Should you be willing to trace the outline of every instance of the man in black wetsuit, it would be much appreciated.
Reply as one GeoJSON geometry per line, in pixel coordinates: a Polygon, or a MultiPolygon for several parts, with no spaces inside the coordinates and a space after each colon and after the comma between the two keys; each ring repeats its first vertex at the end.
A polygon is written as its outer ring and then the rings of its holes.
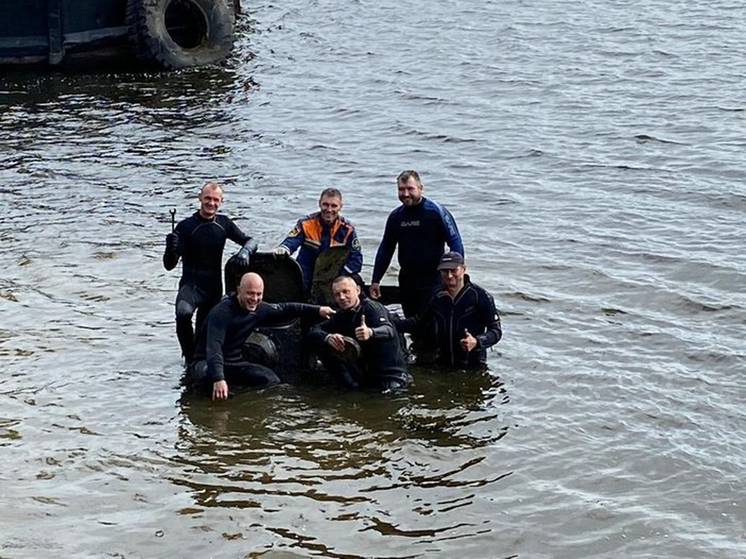
{"type": "Polygon", "coordinates": [[[368,388],[383,392],[395,391],[405,387],[411,380],[407,370],[399,338],[386,308],[378,302],[360,298],[361,288],[352,277],[340,276],[333,281],[332,294],[338,308],[336,314],[328,321],[315,325],[308,334],[309,340],[317,347],[322,363],[340,383],[350,388],[368,388]],[[360,355],[352,361],[345,357],[346,345],[345,336],[354,338],[360,346],[360,355]]]}
{"type": "Polygon", "coordinates": [[[296,303],[270,304],[262,301],[264,289],[263,279],[257,273],[246,273],[242,277],[236,292],[224,297],[209,313],[205,326],[199,333],[194,362],[188,369],[187,380],[190,385],[202,385],[216,401],[228,398],[229,385],[264,387],[281,382],[274,371],[262,365],[244,361],[242,348],[246,340],[257,327],[265,325],[281,323],[291,318],[302,316],[309,319],[318,317],[327,318],[336,312],[330,307],[296,303]]]}
{"type": "Polygon", "coordinates": [[[399,279],[398,277],[402,307],[405,317],[412,317],[424,309],[440,283],[437,265],[447,243],[451,250],[463,254],[463,243],[454,218],[446,208],[423,196],[423,185],[417,172],[409,170],[401,172],[397,179],[398,198],[403,203],[389,214],[382,239],[377,252],[369,290],[371,297],[377,300],[380,296],[380,282],[388,267],[398,244],[399,279]]]}
{"type": "Polygon", "coordinates": [[[192,216],[180,222],[173,233],[166,236],[166,246],[163,258],[164,267],[168,270],[175,268],[181,257],[183,264],[182,275],[176,300],[176,332],[186,364],[192,361],[194,350],[194,330],[192,326],[192,317],[197,310],[196,329],[199,330],[211,308],[219,301],[223,293],[221,268],[223,250],[227,238],[242,246],[235,256],[237,264],[243,267],[249,265],[250,255],[257,250],[257,243],[238,228],[229,217],[217,214],[223,198],[222,186],[214,182],[207,182],[202,188],[199,195],[200,207],[192,216]]]}
{"type": "Polygon", "coordinates": [[[432,334],[436,343],[438,363],[448,367],[463,369],[483,366],[486,362],[486,350],[497,343],[502,336],[500,319],[495,307],[494,299],[487,291],[471,282],[467,274],[464,260],[461,254],[456,252],[450,252],[443,255],[438,267],[444,288],[434,296],[427,307],[417,316],[402,320],[394,319],[397,330],[401,332],[410,332],[422,322],[432,323],[432,334]]]}

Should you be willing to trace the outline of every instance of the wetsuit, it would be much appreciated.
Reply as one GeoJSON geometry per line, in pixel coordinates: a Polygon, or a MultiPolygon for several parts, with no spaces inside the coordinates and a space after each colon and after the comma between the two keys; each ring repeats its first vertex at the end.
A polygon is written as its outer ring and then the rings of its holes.
{"type": "Polygon", "coordinates": [[[254,311],[247,311],[241,307],[234,293],[224,297],[212,310],[207,318],[205,326],[198,334],[197,346],[194,356],[194,364],[190,369],[188,376],[189,384],[201,383],[210,391],[214,382],[225,379],[229,385],[264,386],[279,383],[280,379],[274,371],[262,365],[246,362],[243,355],[243,346],[246,340],[257,327],[283,323],[289,319],[301,316],[307,318],[318,317],[319,306],[297,303],[287,303],[271,304],[261,301],[254,311]]]}
{"type": "Polygon", "coordinates": [[[286,248],[291,254],[300,248],[297,260],[303,273],[303,286],[306,293],[310,291],[316,261],[320,253],[331,247],[338,246],[346,246],[349,252],[343,267],[339,270],[338,275],[356,275],[361,271],[363,260],[360,244],[354,226],[341,215],[330,225],[325,224],[320,217],[320,212],[316,212],[299,220],[280,245],[286,248]]]}
{"type": "Polygon", "coordinates": [[[168,270],[174,269],[181,257],[183,264],[182,275],[176,300],[176,332],[184,356],[187,362],[191,362],[194,351],[194,331],[192,327],[192,316],[197,309],[196,329],[199,330],[209,311],[220,299],[223,293],[223,288],[221,272],[223,250],[227,238],[243,246],[250,238],[237,227],[226,215],[216,215],[209,220],[201,216],[196,211],[192,216],[182,221],[176,226],[175,231],[178,235],[178,250],[174,251],[168,244],[163,256],[164,267],[168,270]]]}
{"type": "Polygon", "coordinates": [[[399,283],[402,309],[406,317],[411,317],[423,310],[441,282],[437,267],[444,252],[444,245],[448,244],[450,250],[464,254],[463,244],[455,221],[449,211],[439,204],[423,197],[420,203],[415,206],[401,205],[389,214],[382,239],[377,252],[371,282],[379,284],[390,263],[395,249],[398,243],[399,283]]]}
{"type": "Polygon", "coordinates": [[[424,311],[415,317],[402,320],[394,319],[397,330],[401,332],[411,332],[420,323],[431,323],[432,333],[436,344],[439,363],[454,368],[466,368],[478,366],[486,363],[486,349],[496,344],[502,337],[500,318],[496,310],[493,297],[482,288],[472,283],[466,274],[464,286],[453,299],[445,289],[434,296],[424,311]],[[460,342],[466,330],[477,339],[477,346],[470,352],[465,352],[461,347],[460,342]]]}
{"type": "Polygon", "coordinates": [[[316,325],[309,331],[308,338],[317,348],[322,362],[328,371],[342,384],[351,388],[363,387],[381,391],[402,389],[410,382],[398,334],[385,307],[378,302],[363,298],[355,309],[338,310],[330,319],[316,325]],[[344,363],[340,358],[340,354],[324,341],[328,334],[336,333],[355,338],[354,331],[360,325],[363,314],[367,325],[372,329],[372,337],[365,341],[360,341],[361,355],[352,363],[344,363]]]}

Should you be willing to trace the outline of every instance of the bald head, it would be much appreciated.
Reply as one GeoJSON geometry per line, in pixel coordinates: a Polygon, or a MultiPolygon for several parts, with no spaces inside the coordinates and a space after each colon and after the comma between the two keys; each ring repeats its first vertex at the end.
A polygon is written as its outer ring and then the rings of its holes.
{"type": "Polygon", "coordinates": [[[204,184],[199,194],[200,207],[199,212],[201,216],[207,219],[213,218],[222,204],[223,196],[223,189],[218,183],[211,181],[204,184]]]}
{"type": "Polygon", "coordinates": [[[237,298],[240,305],[244,310],[250,311],[254,311],[262,300],[263,297],[264,285],[263,279],[256,273],[250,272],[243,275],[237,290],[237,298]]]}

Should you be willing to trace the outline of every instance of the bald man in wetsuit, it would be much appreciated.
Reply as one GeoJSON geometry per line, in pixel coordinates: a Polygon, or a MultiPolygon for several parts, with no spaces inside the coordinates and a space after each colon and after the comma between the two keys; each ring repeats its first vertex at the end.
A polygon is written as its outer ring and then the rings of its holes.
{"type": "Polygon", "coordinates": [[[286,303],[270,304],[263,301],[264,282],[258,274],[251,272],[243,275],[236,292],[225,297],[212,309],[207,318],[205,327],[198,334],[198,340],[194,361],[187,374],[187,384],[201,386],[216,400],[226,399],[229,394],[229,385],[264,387],[279,383],[280,379],[273,370],[261,364],[246,362],[243,356],[243,345],[255,329],[261,326],[281,323],[294,317],[315,318],[328,318],[336,312],[330,307],[298,303],[286,303]]]}
{"type": "Polygon", "coordinates": [[[173,270],[181,257],[183,265],[176,303],[176,333],[187,365],[192,361],[195,345],[192,318],[196,310],[196,331],[200,329],[209,311],[223,296],[222,271],[222,258],[225,241],[229,239],[242,246],[235,256],[236,262],[241,267],[249,266],[250,257],[257,249],[257,242],[246,234],[228,217],[217,213],[223,201],[223,189],[217,182],[207,182],[199,192],[199,210],[176,226],[174,232],[166,236],[166,246],[162,261],[166,270],[173,270]]]}

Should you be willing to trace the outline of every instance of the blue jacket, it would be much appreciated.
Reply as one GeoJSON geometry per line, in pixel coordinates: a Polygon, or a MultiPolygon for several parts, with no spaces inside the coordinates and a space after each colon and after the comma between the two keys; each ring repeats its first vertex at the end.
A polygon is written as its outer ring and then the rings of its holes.
{"type": "Polygon", "coordinates": [[[398,260],[400,267],[399,282],[400,286],[419,284],[420,289],[431,289],[440,282],[440,278],[437,269],[440,259],[444,252],[444,244],[448,245],[451,251],[455,251],[464,255],[463,243],[454,218],[447,209],[435,202],[423,197],[421,202],[413,207],[401,205],[389,214],[382,239],[377,252],[371,282],[378,284],[389,266],[395,250],[398,244],[398,260]]]}
{"type": "Polygon", "coordinates": [[[303,271],[303,287],[306,292],[310,291],[316,260],[321,252],[333,246],[345,246],[350,250],[343,267],[339,270],[339,274],[350,275],[359,273],[362,268],[363,258],[359,241],[354,226],[341,215],[329,227],[319,217],[320,211],[300,219],[279,246],[285,246],[292,255],[300,247],[297,261],[303,271]]]}

